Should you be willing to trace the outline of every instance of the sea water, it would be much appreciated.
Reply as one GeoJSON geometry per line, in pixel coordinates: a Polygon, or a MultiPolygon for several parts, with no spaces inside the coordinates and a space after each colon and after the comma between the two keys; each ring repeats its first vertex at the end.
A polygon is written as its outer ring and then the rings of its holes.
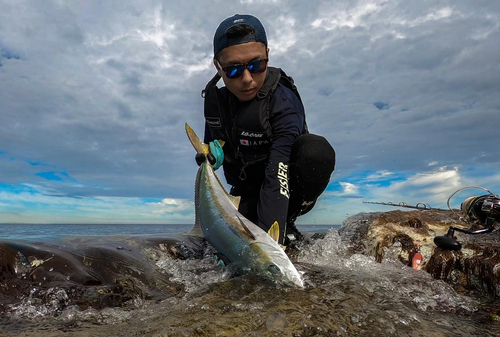
{"type": "MultiPolygon", "coordinates": [[[[286,287],[248,275],[235,275],[216,262],[209,246],[200,258],[176,259],[166,252],[150,247],[143,247],[145,258],[170,282],[168,286],[176,288],[175,294],[159,300],[136,297],[123,305],[100,308],[83,308],[68,302],[69,294],[57,287],[46,289],[43,296],[27,293],[14,305],[9,306],[0,319],[0,330],[11,336],[192,336],[500,336],[500,322],[487,309],[493,305],[459,293],[449,285],[432,277],[424,271],[417,271],[394,260],[377,263],[372,257],[351,253],[350,247],[342,241],[337,229],[331,228],[309,228],[312,232],[319,231],[324,233],[299,248],[291,258],[298,269],[303,274],[305,289],[286,287]]],[[[82,229],[77,226],[65,235],[103,234],[104,227],[82,229]]],[[[135,234],[137,229],[130,225],[116,227],[120,229],[113,234],[135,234]]],[[[147,234],[165,233],[168,226],[147,234]]],[[[32,235],[53,235],[42,231],[32,235]]]]}
{"type": "MultiPolygon", "coordinates": [[[[113,235],[145,235],[164,234],[185,233],[189,231],[193,228],[193,224],[0,224],[0,238],[5,239],[40,239],[61,236],[90,236],[113,235]]],[[[332,228],[340,228],[340,225],[297,225],[300,230],[306,232],[324,232],[332,228]]]]}

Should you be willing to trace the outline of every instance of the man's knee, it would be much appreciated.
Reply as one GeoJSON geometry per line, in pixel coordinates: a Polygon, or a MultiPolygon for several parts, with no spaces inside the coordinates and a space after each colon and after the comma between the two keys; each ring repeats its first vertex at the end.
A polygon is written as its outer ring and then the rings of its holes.
{"type": "Polygon", "coordinates": [[[321,136],[312,134],[306,134],[299,137],[295,142],[292,148],[291,163],[291,168],[293,176],[292,179],[298,179],[303,182],[316,183],[325,183],[327,184],[335,167],[335,152],[333,148],[325,138],[321,136]]]}
{"type": "Polygon", "coordinates": [[[328,185],[330,178],[335,166],[335,151],[325,138],[317,135],[307,134],[299,137],[294,144],[292,150],[290,169],[290,190],[291,195],[288,216],[289,219],[294,219],[298,216],[306,213],[313,208],[317,198],[321,195],[328,185]]]}

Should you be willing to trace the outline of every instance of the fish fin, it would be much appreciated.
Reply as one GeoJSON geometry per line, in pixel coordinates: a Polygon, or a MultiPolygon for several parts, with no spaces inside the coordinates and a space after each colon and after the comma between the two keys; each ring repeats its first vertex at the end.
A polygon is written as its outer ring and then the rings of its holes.
{"type": "Polygon", "coordinates": [[[228,195],[228,196],[230,200],[234,205],[238,210],[239,206],[241,198],[240,196],[233,196],[229,194],[228,195]]]}
{"type": "Polygon", "coordinates": [[[279,238],[279,225],[277,221],[276,220],[269,230],[267,234],[274,240],[277,242],[278,242],[279,238]]]}
{"type": "Polygon", "coordinates": [[[195,226],[191,229],[192,230],[184,235],[193,236],[204,238],[204,235],[201,226],[200,222],[197,220],[196,219],[195,226]]]}
{"type": "Polygon", "coordinates": [[[220,145],[221,145],[222,148],[225,144],[225,141],[223,140],[218,140],[220,145]]]}
{"type": "Polygon", "coordinates": [[[204,144],[191,127],[186,123],[185,126],[186,132],[189,139],[191,143],[197,152],[203,154],[207,155],[209,152],[209,148],[207,144],[204,144]]]}
{"type": "Polygon", "coordinates": [[[255,236],[245,223],[242,220],[238,214],[236,214],[237,217],[240,222],[240,223],[242,227],[245,231],[245,232],[252,240],[256,240],[256,238],[255,236]]]}
{"type": "Polygon", "coordinates": [[[197,210],[195,213],[195,224],[191,231],[185,234],[185,235],[199,237],[204,238],[204,236],[203,231],[201,227],[201,223],[199,219],[198,212],[197,210]]]}

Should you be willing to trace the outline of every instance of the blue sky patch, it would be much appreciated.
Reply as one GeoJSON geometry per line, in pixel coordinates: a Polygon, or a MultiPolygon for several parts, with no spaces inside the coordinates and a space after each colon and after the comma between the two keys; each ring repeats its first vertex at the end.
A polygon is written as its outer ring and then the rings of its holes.
{"type": "Polygon", "coordinates": [[[378,101],[378,102],[373,103],[373,104],[377,109],[382,110],[388,110],[389,108],[389,104],[387,103],[378,101]]]}
{"type": "Polygon", "coordinates": [[[9,51],[0,47],[0,57],[8,59],[20,59],[20,56],[9,51]]]}
{"type": "Polygon", "coordinates": [[[17,190],[11,185],[0,183],[0,191],[13,192],[14,192],[17,190]]]}
{"type": "MultiPolygon", "coordinates": [[[[30,193],[39,193],[34,188],[30,186],[25,184],[15,185],[6,184],[0,183],[0,192],[5,192],[15,194],[20,194],[25,192],[30,193]]],[[[8,201],[4,199],[3,202],[8,201]]],[[[1,203],[2,201],[2,200],[0,200],[1,203]]]]}
{"type": "Polygon", "coordinates": [[[35,162],[29,161],[29,164],[33,166],[49,166],[48,164],[38,161],[35,162]]]}
{"type": "Polygon", "coordinates": [[[63,181],[64,178],[68,178],[69,177],[68,174],[63,172],[48,171],[46,172],[42,172],[35,174],[38,176],[43,178],[47,180],[54,181],[63,181]]]}
{"type": "Polygon", "coordinates": [[[3,65],[1,61],[2,58],[9,59],[15,59],[19,60],[20,58],[20,56],[9,51],[1,47],[0,48],[0,67],[4,66],[3,65]]]}
{"type": "Polygon", "coordinates": [[[339,192],[343,191],[343,189],[339,182],[332,182],[327,186],[326,191],[335,192],[339,192]]]}

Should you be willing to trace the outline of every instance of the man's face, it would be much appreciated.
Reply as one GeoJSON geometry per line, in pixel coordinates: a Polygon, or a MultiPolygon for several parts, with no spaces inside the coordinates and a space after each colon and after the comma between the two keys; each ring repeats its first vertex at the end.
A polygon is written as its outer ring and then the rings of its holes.
{"type": "Polygon", "coordinates": [[[248,101],[253,99],[261,88],[266,78],[267,70],[261,73],[251,74],[248,69],[245,69],[242,76],[234,79],[227,78],[224,72],[219,68],[232,65],[241,64],[246,64],[252,61],[260,59],[266,59],[268,54],[268,50],[264,44],[260,42],[250,42],[246,43],[230,46],[222,50],[219,54],[219,59],[213,61],[228,90],[234,94],[240,101],[248,101]]]}

